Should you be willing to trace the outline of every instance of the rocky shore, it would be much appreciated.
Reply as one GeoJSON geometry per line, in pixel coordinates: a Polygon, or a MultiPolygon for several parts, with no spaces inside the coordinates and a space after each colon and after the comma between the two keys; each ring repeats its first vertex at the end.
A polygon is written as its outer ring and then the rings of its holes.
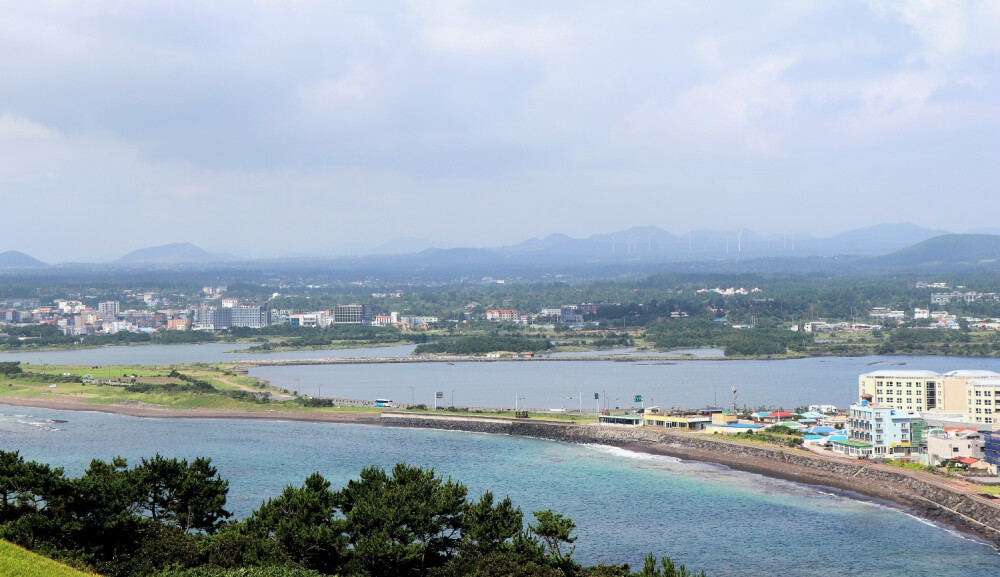
{"type": "Polygon", "coordinates": [[[499,421],[471,418],[445,418],[385,413],[380,421],[383,425],[506,434],[574,443],[608,445],[695,461],[717,463],[734,469],[811,485],[822,486],[849,494],[860,495],[899,506],[922,518],[948,525],[988,541],[1000,550],[1000,503],[975,493],[974,488],[966,483],[872,462],[821,456],[806,450],[736,442],[717,437],[662,430],[522,421],[499,421]]]}

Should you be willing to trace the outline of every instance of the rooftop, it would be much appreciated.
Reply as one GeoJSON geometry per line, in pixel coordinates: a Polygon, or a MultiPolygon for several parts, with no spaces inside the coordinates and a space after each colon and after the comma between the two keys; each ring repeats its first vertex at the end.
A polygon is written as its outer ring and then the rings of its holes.
{"type": "Polygon", "coordinates": [[[928,370],[879,370],[861,375],[862,377],[873,378],[932,378],[940,376],[939,373],[928,370]]]}
{"type": "Polygon", "coordinates": [[[955,370],[949,372],[943,373],[943,376],[949,377],[966,378],[974,378],[979,377],[983,378],[994,377],[1000,377],[1000,374],[993,371],[985,370],[955,370]]]}

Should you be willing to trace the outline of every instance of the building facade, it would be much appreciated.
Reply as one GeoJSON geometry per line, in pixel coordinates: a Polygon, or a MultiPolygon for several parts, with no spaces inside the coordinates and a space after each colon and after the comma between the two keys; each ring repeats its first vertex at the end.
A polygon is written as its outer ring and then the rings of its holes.
{"type": "Polygon", "coordinates": [[[923,370],[901,370],[899,371],[877,371],[860,375],[859,380],[859,399],[869,396],[876,405],[908,411],[929,411],[943,408],[942,376],[935,372],[923,370]]]}
{"type": "Polygon", "coordinates": [[[1000,378],[988,378],[968,382],[966,389],[966,422],[991,429],[999,422],[1000,416],[1000,378]]]}
{"type": "Polygon", "coordinates": [[[486,320],[497,322],[502,322],[506,321],[511,322],[515,322],[519,320],[519,315],[517,309],[490,309],[486,311],[486,320]]]}
{"type": "Polygon", "coordinates": [[[373,318],[371,305],[352,303],[354,304],[337,305],[334,310],[333,321],[336,324],[362,324],[371,325],[373,318]]]}
{"type": "Polygon", "coordinates": [[[863,400],[861,404],[850,405],[848,436],[847,446],[867,445],[868,449],[859,451],[859,456],[869,456],[877,458],[895,458],[908,457],[918,453],[923,422],[906,411],[891,407],[873,405],[863,400]]]}

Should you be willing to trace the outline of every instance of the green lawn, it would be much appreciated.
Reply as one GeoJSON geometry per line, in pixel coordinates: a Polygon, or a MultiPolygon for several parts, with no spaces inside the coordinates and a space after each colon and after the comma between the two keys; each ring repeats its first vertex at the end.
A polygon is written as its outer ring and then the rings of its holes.
{"type": "Polygon", "coordinates": [[[97,575],[79,571],[16,546],[8,542],[0,540],[0,575],[6,576],[29,577],[84,577],[97,575]]]}

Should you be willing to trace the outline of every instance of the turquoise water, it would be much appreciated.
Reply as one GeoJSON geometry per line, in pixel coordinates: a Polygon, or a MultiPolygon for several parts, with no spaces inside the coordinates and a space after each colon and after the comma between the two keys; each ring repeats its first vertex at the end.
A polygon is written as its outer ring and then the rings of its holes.
{"type": "Polygon", "coordinates": [[[691,567],[706,568],[711,576],[776,575],[826,576],[859,575],[995,576],[1000,574],[1000,555],[987,545],[917,519],[895,509],[829,494],[820,489],[733,471],[724,468],[602,447],[579,446],[511,437],[438,431],[273,421],[146,419],[97,413],[18,408],[0,405],[0,448],[20,450],[25,457],[64,466],[71,475],[82,472],[91,459],[123,455],[133,460],[156,453],[180,457],[211,456],[222,476],[230,480],[230,508],[241,517],[258,506],[264,498],[277,495],[286,484],[298,485],[311,472],[319,471],[339,487],[369,464],[388,467],[398,461],[429,467],[465,483],[474,496],[488,489],[509,497],[527,512],[549,507],[570,517],[579,525],[576,558],[586,563],[617,562],[639,563],[646,552],[669,555],[691,567]]]}

